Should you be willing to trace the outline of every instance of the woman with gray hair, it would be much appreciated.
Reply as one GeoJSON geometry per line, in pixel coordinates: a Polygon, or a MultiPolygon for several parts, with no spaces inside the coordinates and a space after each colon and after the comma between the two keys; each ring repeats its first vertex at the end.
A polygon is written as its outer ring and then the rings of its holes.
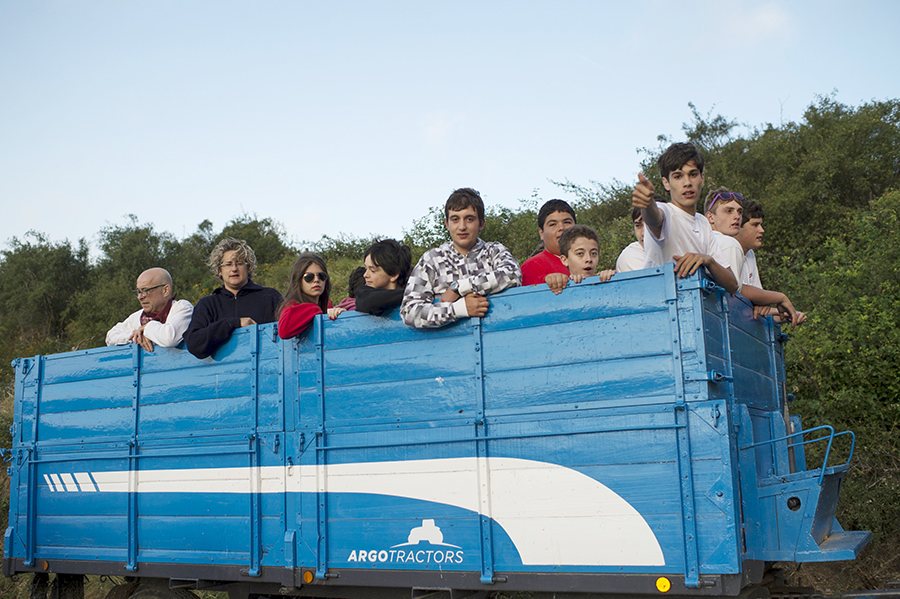
{"type": "Polygon", "coordinates": [[[255,324],[262,324],[277,321],[277,310],[283,300],[282,295],[275,289],[258,285],[251,280],[256,264],[256,257],[252,249],[245,241],[228,237],[221,240],[211,253],[207,263],[213,273],[223,284],[210,295],[201,298],[194,310],[191,322],[185,337],[186,346],[191,353],[201,359],[211,356],[222,345],[226,343],[235,329],[255,324]]]}

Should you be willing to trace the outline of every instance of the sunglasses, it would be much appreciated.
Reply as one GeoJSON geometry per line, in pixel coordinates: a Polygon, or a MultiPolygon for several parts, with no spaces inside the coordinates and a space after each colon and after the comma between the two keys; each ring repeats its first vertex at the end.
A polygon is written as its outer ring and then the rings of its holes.
{"type": "Polygon", "coordinates": [[[734,192],[721,192],[716,195],[713,199],[706,211],[710,212],[717,201],[721,199],[726,202],[736,199],[736,200],[743,201],[744,198],[742,194],[734,192]]]}
{"type": "Polygon", "coordinates": [[[322,272],[318,273],[312,273],[308,272],[303,275],[303,280],[308,283],[312,282],[318,277],[319,281],[323,282],[327,281],[328,277],[327,273],[322,272]]]}

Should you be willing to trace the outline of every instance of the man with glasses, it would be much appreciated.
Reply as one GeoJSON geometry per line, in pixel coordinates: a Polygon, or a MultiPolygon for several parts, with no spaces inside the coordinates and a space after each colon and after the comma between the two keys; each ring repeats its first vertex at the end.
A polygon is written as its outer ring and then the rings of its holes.
{"type": "Polygon", "coordinates": [[[147,351],[153,351],[154,344],[164,347],[173,347],[181,342],[192,316],[193,306],[187,300],[175,300],[172,279],[169,273],[161,268],[152,268],[143,272],[137,279],[136,288],[133,292],[141,304],[142,308],[129,316],[126,320],[115,325],[106,335],[106,344],[110,346],[137,343],[147,351]]]}
{"type": "Polygon", "coordinates": [[[227,342],[236,328],[277,321],[278,309],[283,300],[281,293],[272,288],[260,286],[251,280],[256,264],[256,255],[245,241],[226,237],[213,250],[207,262],[211,271],[223,284],[210,295],[200,299],[194,311],[185,339],[186,346],[191,353],[201,359],[211,356],[220,347],[227,342]]]}

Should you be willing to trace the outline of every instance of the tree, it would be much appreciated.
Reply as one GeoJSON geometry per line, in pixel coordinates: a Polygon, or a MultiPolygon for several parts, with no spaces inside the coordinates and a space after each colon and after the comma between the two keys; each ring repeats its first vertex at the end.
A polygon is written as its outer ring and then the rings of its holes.
{"type": "Polygon", "coordinates": [[[0,338],[0,360],[4,365],[0,379],[6,385],[11,379],[12,371],[7,367],[14,358],[44,353],[52,353],[68,349],[67,326],[71,319],[77,315],[76,296],[89,285],[88,246],[83,238],[74,247],[68,240],[53,244],[42,234],[30,230],[21,241],[14,237],[10,243],[11,249],[0,252],[0,338]]]}
{"type": "Polygon", "coordinates": [[[217,237],[216,242],[225,237],[232,237],[246,241],[255,252],[258,264],[276,263],[293,250],[284,240],[285,234],[283,225],[271,218],[259,219],[256,215],[252,216],[245,214],[230,221],[217,237]]]}
{"type": "Polygon", "coordinates": [[[106,332],[115,324],[140,307],[132,294],[137,276],[147,268],[160,267],[173,270],[166,260],[169,249],[179,243],[170,233],[157,233],[151,224],[139,224],[135,215],[129,215],[130,225],[109,225],[99,232],[101,255],[91,273],[89,286],[77,294],[78,315],[72,323],[71,331],[81,344],[90,347],[104,344],[106,332]]]}

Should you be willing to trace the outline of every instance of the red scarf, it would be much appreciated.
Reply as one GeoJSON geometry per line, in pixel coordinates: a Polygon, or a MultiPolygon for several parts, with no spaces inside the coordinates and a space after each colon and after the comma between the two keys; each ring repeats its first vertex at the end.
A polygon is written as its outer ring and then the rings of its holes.
{"type": "Polygon", "coordinates": [[[142,312],[141,317],[141,324],[142,326],[152,321],[157,321],[164,324],[170,311],[174,298],[170,298],[170,299],[162,310],[155,312],[142,312]]]}

